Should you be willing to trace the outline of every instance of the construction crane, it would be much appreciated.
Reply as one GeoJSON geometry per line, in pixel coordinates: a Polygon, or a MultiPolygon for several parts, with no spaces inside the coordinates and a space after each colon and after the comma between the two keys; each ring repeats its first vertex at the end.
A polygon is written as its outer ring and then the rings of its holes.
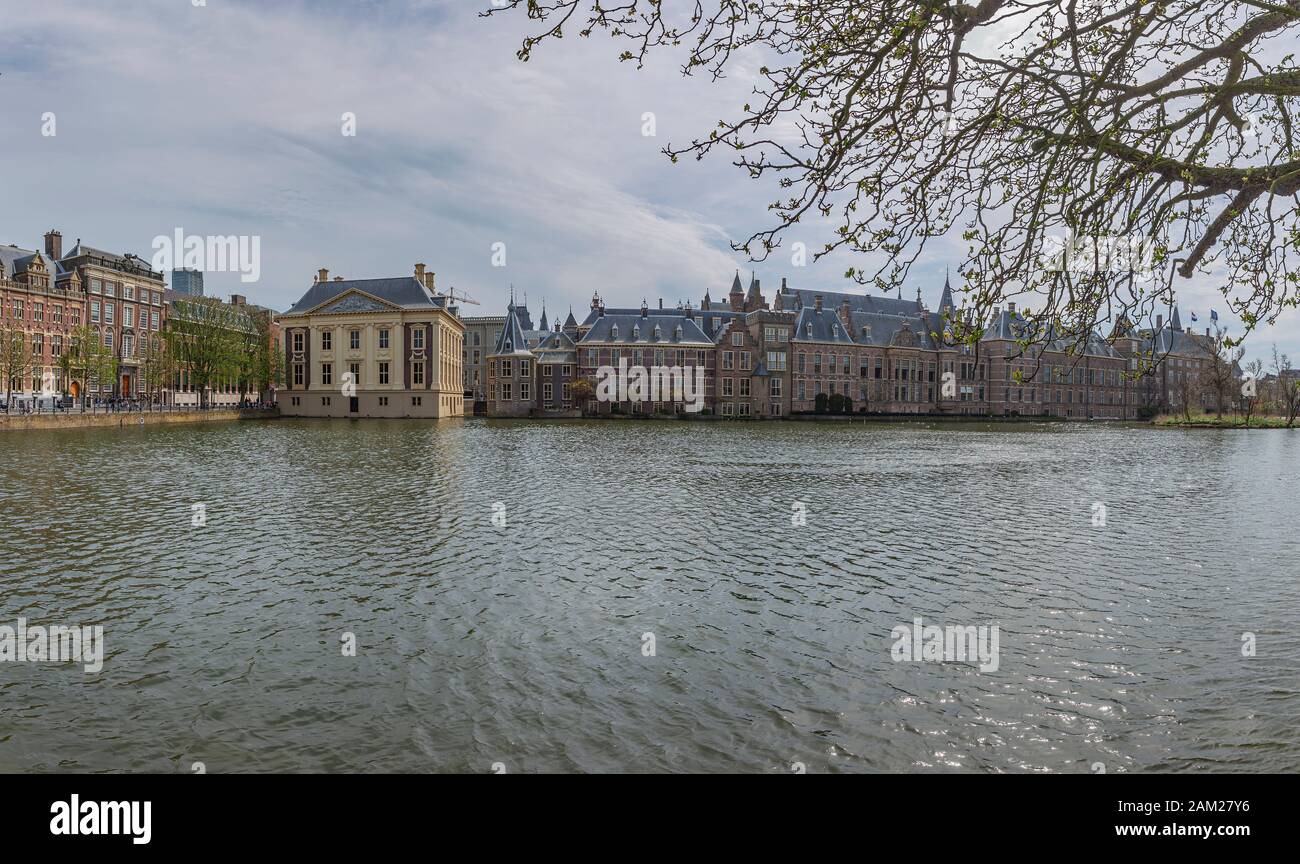
{"type": "Polygon", "coordinates": [[[457,295],[453,285],[444,296],[448,297],[452,302],[474,305],[481,305],[479,302],[473,299],[467,294],[457,295]]]}

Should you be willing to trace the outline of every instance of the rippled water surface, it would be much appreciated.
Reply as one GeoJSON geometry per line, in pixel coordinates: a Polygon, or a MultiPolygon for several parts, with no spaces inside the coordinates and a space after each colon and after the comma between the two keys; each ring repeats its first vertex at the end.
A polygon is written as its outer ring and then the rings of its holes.
{"type": "Polygon", "coordinates": [[[188,771],[199,760],[211,771],[488,771],[498,761],[510,772],[716,771],[785,772],[801,761],[810,773],[889,771],[1109,771],[1300,771],[1300,504],[1296,503],[1300,431],[1181,431],[1096,425],[923,425],[332,421],[279,422],[0,434],[0,624],[103,624],[108,653],[99,675],[70,664],[0,663],[0,771],[188,771]],[[927,623],[1000,626],[1000,669],[990,674],[964,663],[894,663],[890,630],[919,616],[927,623]],[[206,505],[207,527],[191,527],[192,504],[206,505]],[[356,634],[357,657],[342,656],[342,633],[356,634]],[[1242,634],[1255,633],[1256,656],[1243,657],[1242,634]],[[1106,505],[1106,526],[1093,527],[1094,501],[1106,505]],[[804,503],[806,526],[791,526],[794,502],[804,503]],[[505,527],[493,525],[494,503],[504,504],[505,527]],[[643,654],[644,633],[654,633],[655,656],[643,654]]]}

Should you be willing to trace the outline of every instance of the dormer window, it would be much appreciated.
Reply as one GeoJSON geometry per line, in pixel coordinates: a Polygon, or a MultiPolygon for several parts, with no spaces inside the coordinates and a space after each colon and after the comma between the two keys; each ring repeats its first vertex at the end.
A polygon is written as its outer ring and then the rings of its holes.
{"type": "Polygon", "coordinates": [[[638,340],[640,337],[640,329],[639,325],[634,325],[632,334],[634,340],[638,340]]]}
{"type": "Polygon", "coordinates": [[[611,328],[611,338],[617,340],[619,335],[619,329],[617,324],[613,324],[611,328]]]}
{"type": "Polygon", "coordinates": [[[680,324],[675,329],[674,334],[675,340],[681,340],[683,334],[683,330],[680,324]]]}
{"type": "Polygon", "coordinates": [[[806,324],[806,338],[812,339],[812,326],[810,322],[806,324]]]}
{"type": "Polygon", "coordinates": [[[654,328],[653,334],[655,339],[657,340],[661,338],[661,329],[660,325],[656,324],[654,328]]]}

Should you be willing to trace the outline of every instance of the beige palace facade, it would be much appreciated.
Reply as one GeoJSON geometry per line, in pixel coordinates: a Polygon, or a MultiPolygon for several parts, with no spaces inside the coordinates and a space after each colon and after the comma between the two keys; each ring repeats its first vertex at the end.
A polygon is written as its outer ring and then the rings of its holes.
{"type": "Polygon", "coordinates": [[[462,355],[465,329],[449,297],[434,292],[434,274],[418,263],[412,276],[382,279],[330,279],[327,269],[321,269],[310,289],[279,320],[285,348],[285,384],[278,394],[278,406],[283,416],[422,418],[461,417],[463,413],[462,355]]]}

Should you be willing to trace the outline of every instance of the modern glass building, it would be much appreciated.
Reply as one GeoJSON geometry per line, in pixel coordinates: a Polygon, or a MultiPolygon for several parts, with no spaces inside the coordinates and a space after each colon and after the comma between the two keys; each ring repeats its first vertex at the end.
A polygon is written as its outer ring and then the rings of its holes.
{"type": "Polygon", "coordinates": [[[171,290],[178,292],[196,296],[204,295],[203,280],[203,272],[195,269],[184,268],[182,269],[173,269],[171,276],[171,290]]]}

